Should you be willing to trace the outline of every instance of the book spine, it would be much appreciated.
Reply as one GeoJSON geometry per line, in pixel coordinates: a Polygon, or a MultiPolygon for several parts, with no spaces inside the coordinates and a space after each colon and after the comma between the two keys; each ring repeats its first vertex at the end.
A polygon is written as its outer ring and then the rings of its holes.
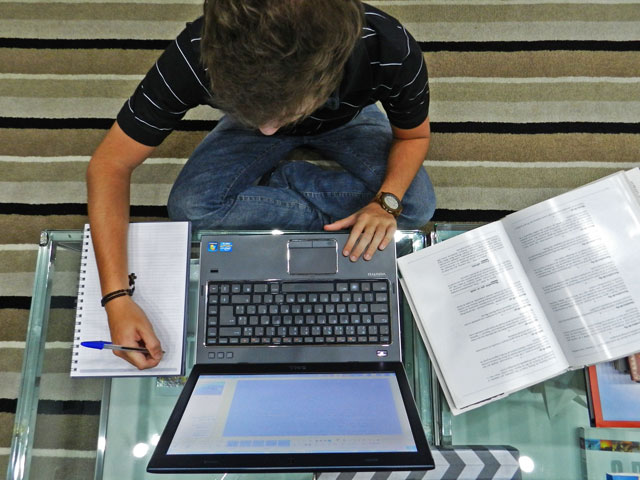
{"type": "Polygon", "coordinates": [[[81,346],[80,344],[83,315],[85,288],[86,277],[89,247],[89,242],[91,242],[90,231],[89,225],[85,225],[82,240],[81,260],[79,273],[78,290],[76,305],[76,311],[71,366],[71,374],[77,371],[79,350],[81,346]]]}

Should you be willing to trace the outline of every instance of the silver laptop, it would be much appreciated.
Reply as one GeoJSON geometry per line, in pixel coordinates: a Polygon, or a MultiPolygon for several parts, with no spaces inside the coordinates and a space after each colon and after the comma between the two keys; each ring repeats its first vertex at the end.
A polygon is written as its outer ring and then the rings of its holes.
{"type": "Polygon", "coordinates": [[[352,262],[341,255],[348,233],[310,233],[273,235],[211,235],[202,237],[196,362],[146,470],[155,473],[246,473],[405,470],[430,470],[434,464],[401,361],[399,309],[395,243],[376,253],[371,261],[352,262]]]}

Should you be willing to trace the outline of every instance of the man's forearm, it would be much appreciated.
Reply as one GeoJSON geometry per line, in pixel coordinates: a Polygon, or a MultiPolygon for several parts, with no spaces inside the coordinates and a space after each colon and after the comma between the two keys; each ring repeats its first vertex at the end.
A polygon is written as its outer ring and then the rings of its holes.
{"type": "Polygon", "coordinates": [[[98,148],[91,159],[87,172],[88,211],[103,295],[112,291],[128,288],[127,255],[126,251],[129,216],[131,174],[134,168],[147,158],[154,149],[138,143],[131,139],[115,124],[98,148]]]}
{"type": "Polygon", "coordinates": [[[124,178],[104,180],[105,173],[100,167],[91,167],[87,173],[88,201],[88,211],[97,263],[99,267],[100,280],[103,295],[116,290],[128,288],[127,271],[126,239],[129,220],[129,178],[124,178]]]}
{"type": "Polygon", "coordinates": [[[429,144],[429,138],[419,138],[415,139],[394,139],[389,155],[385,178],[379,190],[392,193],[401,199],[404,195],[411,184],[417,173],[422,166],[428,150],[429,144]]]}

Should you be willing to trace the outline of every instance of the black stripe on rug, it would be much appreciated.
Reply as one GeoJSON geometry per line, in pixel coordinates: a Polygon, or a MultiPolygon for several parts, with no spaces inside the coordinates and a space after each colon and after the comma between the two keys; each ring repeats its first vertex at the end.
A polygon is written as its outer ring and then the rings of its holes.
{"type": "Polygon", "coordinates": [[[440,209],[436,209],[434,215],[431,220],[431,222],[445,222],[468,223],[474,223],[478,222],[483,223],[487,223],[500,220],[514,211],[508,210],[462,210],[440,209]]]}
{"type": "MultiPolygon", "coordinates": [[[[459,42],[443,41],[423,41],[418,43],[422,50],[426,52],[446,51],[465,52],[484,52],[488,51],[501,52],[532,51],[640,51],[640,41],[635,40],[625,41],[573,40],[539,40],[537,41],[463,41],[459,42]]],[[[6,38],[0,38],[0,48],[47,49],[114,49],[137,50],[164,50],[172,40],[160,39],[47,39],[25,38],[6,38]]]]}
{"type": "Polygon", "coordinates": [[[0,38],[0,48],[44,49],[113,49],[136,50],[164,50],[174,40],[156,39],[47,39],[25,38],[0,38]]]}
{"type": "Polygon", "coordinates": [[[451,42],[418,42],[423,52],[436,52],[440,51],[463,52],[512,52],[535,51],[612,51],[619,52],[640,51],[640,41],[607,41],[585,40],[542,40],[538,41],[497,41],[475,42],[471,41],[451,42]]]}
{"type": "MultiPolygon", "coordinates": [[[[9,215],[34,215],[39,216],[62,215],[78,215],[87,216],[87,204],[72,204],[68,203],[52,204],[34,204],[12,203],[0,203],[0,214],[9,215]]],[[[151,217],[168,218],[168,214],[167,207],[163,205],[159,206],[141,205],[132,205],[130,208],[130,216],[143,217],[151,217]]]]}
{"type": "MultiPolygon", "coordinates": [[[[29,310],[31,306],[31,296],[0,296],[0,309],[16,309],[29,310]]],[[[76,309],[76,296],[52,296],[49,308],[70,309],[76,309]]]]}
{"type": "Polygon", "coordinates": [[[640,123],[604,122],[551,122],[529,123],[475,122],[432,122],[431,131],[438,133],[479,133],[502,134],[561,134],[578,133],[601,134],[640,134],[640,123]]]}
{"type": "MultiPolygon", "coordinates": [[[[100,401],[79,401],[39,400],[37,410],[38,414],[55,415],[100,415],[100,401]]],[[[17,399],[12,399],[0,398],[0,412],[5,413],[16,413],[17,399]]]]}
{"type": "MultiPolygon", "coordinates": [[[[0,214],[33,215],[45,216],[52,215],[86,215],[86,204],[14,204],[0,204],[0,214]]],[[[436,209],[434,216],[432,221],[467,222],[490,222],[500,219],[513,211],[507,210],[464,210],[436,209]]],[[[168,215],[166,206],[147,206],[136,205],[130,207],[130,215],[133,217],[149,217],[168,218],[168,215]]],[[[2,308],[1,298],[21,298],[19,297],[0,297],[0,308],[2,308]]]]}
{"type": "Polygon", "coordinates": [[[25,310],[29,310],[31,305],[31,297],[21,296],[0,296],[0,309],[10,309],[25,310]]]}
{"type": "MultiPolygon", "coordinates": [[[[528,123],[498,122],[431,122],[431,130],[436,133],[488,133],[511,134],[555,134],[578,133],[603,134],[640,134],[640,123],[608,122],[550,122],[528,123]]],[[[0,128],[27,129],[93,129],[108,130],[114,124],[114,119],[94,118],[32,118],[0,117],[0,128]]],[[[176,131],[210,131],[217,125],[217,121],[195,120],[181,120],[177,127],[176,131]]]]}

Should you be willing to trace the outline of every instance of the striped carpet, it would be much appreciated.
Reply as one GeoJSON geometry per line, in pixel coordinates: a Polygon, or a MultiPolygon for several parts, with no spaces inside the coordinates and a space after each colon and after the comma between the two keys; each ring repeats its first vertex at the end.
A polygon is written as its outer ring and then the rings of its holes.
{"type": "MultiPolygon", "coordinates": [[[[400,19],[419,41],[427,60],[431,79],[433,140],[426,166],[434,182],[439,200],[436,221],[489,221],[612,172],[640,165],[640,0],[385,0],[370,2],[400,19]]],[[[113,0],[107,4],[94,0],[0,0],[0,301],[0,472],[7,467],[39,234],[40,230],[80,228],[86,219],[84,173],[89,156],[111,123],[121,104],[164,47],[201,9],[199,0],[113,0]]],[[[38,435],[31,478],[86,478],[91,470],[97,434],[99,382],[74,384],[67,379],[73,314],[73,287],[57,295],[52,315],[38,421],[39,429],[58,432],[57,436],[38,435]]],[[[135,174],[132,196],[133,219],[166,217],[165,199],[185,158],[219,116],[219,112],[198,108],[135,174]]],[[[73,284],[74,267],[69,264],[66,274],[73,284]]]]}

